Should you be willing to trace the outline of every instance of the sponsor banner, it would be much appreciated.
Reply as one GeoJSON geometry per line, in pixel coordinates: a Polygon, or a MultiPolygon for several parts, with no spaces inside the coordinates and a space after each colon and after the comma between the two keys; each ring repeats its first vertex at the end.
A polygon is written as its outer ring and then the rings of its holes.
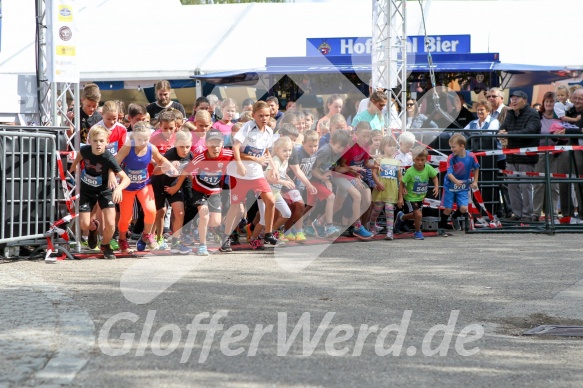
{"type": "Polygon", "coordinates": [[[58,82],[79,83],[79,62],[77,50],[78,34],[75,17],[75,0],[46,0],[47,24],[47,76],[50,82],[58,82]]]}
{"type": "MultiPolygon", "coordinates": [[[[336,56],[351,55],[366,55],[370,56],[372,51],[372,37],[340,37],[338,38],[307,38],[306,45],[306,56],[332,55],[336,56]]],[[[407,36],[407,52],[413,54],[421,54],[429,52],[434,53],[471,53],[471,35],[429,35],[426,46],[424,36],[407,36]]]]}

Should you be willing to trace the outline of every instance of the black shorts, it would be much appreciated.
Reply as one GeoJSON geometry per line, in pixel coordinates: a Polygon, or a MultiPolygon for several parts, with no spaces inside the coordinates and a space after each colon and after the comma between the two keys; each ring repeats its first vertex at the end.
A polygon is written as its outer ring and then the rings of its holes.
{"type": "Polygon", "coordinates": [[[91,212],[97,202],[101,209],[111,208],[115,208],[112,196],[113,192],[109,189],[106,190],[101,192],[94,193],[90,192],[80,192],[79,209],[79,213],[84,213],[91,212]]]}
{"type": "Polygon", "coordinates": [[[210,213],[221,213],[221,198],[220,194],[216,194],[208,195],[195,190],[194,191],[194,204],[197,206],[207,206],[210,213]]]}
{"type": "Polygon", "coordinates": [[[418,202],[413,201],[409,202],[410,201],[404,201],[403,212],[406,214],[414,212],[415,210],[422,209],[423,203],[422,201],[418,201],[418,202]]]}
{"type": "Polygon", "coordinates": [[[166,206],[166,202],[167,200],[170,205],[176,202],[184,202],[184,197],[183,190],[181,187],[175,194],[171,195],[165,192],[164,193],[155,195],[155,198],[156,210],[160,210],[166,206]]]}

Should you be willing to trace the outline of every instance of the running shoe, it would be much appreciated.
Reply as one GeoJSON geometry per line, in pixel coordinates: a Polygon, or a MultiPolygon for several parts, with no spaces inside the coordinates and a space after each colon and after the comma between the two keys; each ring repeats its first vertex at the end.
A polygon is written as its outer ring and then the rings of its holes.
{"type": "Polygon", "coordinates": [[[182,242],[178,241],[176,241],[171,244],[170,252],[173,253],[178,253],[184,255],[189,254],[193,251],[192,250],[182,242]]]}
{"type": "Polygon", "coordinates": [[[113,250],[108,243],[107,245],[102,244],[100,247],[101,251],[103,254],[103,258],[108,260],[112,260],[117,258],[116,257],[113,250]]]}
{"type": "Polygon", "coordinates": [[[94,249],[97,247],[98,243],[98,232],[100,224],[98,220],[95,219],[91,221],[95,224],[95,230],[90,230],[88,234],[88,238],[87,242],[90,249],[94,249]]]}
{"type": "Polygon", "coordinates": [[[118,243],[119,242],[114,239],[110,240],[110,247],[115,251],[120,249],[120,247],[118,243]]]}
{"type": "Polygon", "coordinates": [[[264,237],[263,238],[265,242],[265,243],[269,243],[270,245],[279,246],[286,244],[285,243],[277,238],[274,233],[266,233],[264,237]]]}
{"type": "Polygon", "coordinates": [[[220,252],[232,252],[231,244],[231,240],[230,236],[226,236],[226,237],[223,243],[219,249],[220,252]]]}
{"type": "Polygon", "coordinates": [[[317,218],[311,224],[311,225],[315,232],[317,238],[325,238],[325,228],[322,226],[320,224],[317,218]]]}
{"type": "Polygon", "coordinates": [[[288,241],[296,241],[296,235],[294,233],[290,232],[286,233],[284,233],[284,239],[286,239],[288,241]]]}
{"type": "Polygon", "coordinates": [[[329,225],[324,228],[324,234],[326,238],[336,237],[339,236],[340,232],[341,232],[340,229],[333,225],[329,225]]]}
{"type": "Polygon", "coordinates": [[[156,242],[158,245],[158,246],[157,250],[166,250],[169,248],[164,238],[164,236],[157,236],[156,238],[156,242]]]}
{"type": "Polygon", "coordinates": [[[393,231],[389,231],[386,233],[385,240],[392,240],[394,239],[393,235],[393,231]]]}
{"type": "Polygon", "coordinates": [[[253,250],[264,250],[265,248],[263,243],[261,239],[257,238],[258,239],[254,239],[249,242],[253,250]]]}
{"type": "Polygon", "coordinates": [[[424,237],[421,231],[416,231],[413,236],[415,240],[424,240],[424,237]]]}
{"type": "Polygon", "coordinates": [[[134,250],[130,249],[129,244],[127,239],[123,239],[125,240],[119,240],[119,248],[122,254],[130,254],[134,252],[132,251],[134,250]]]}
{"type": "MultiPolygon", "coordinates": [[[[316,237],[316,232],[312,226],[310,225],[309,225],[304,228],[304,234],[311,237],[316,237]]],[[[296,238],[297,240],[297,237],[296,238]]]]}
{"type": "Polygon", "coordinates": [[[356,237],[362,239],[371,239],[373,236],[373,234],[367,230],[366,229],[363,225],[361,225],[357,228],[355,228],[353,232],[356,237]]]}
{"type": "Polygon", "coordinates": [[[197,256],[208,256],[209,254],[208,250],[207,249],[206,245],[200,245],[197,251],[197,256]]]}
{"type": "Polygon", "coordinates": [[[447,232],[442,228],[438,228],[437,231],[437,236],[443,237],[447,237],[449,236],[447,232]]]}
{"type": "Polygon", "coordinates": [[[295,241],[301,243],[305,242],[307,239],[303,231],[299,231],[301,232],[297,232],[295,236],[295,241]]]}

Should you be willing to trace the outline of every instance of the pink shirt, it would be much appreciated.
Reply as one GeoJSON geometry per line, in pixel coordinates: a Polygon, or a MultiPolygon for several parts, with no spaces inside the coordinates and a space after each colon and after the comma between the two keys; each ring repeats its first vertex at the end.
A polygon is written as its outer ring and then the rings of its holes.
{"type": "Polygon", "coordinates": [[[205,137],[199,137],[196,132],[191,131],[192,139],[192,143],[191,150],[195,155],[202,152],[206,150],[206,148],[205,137]]]}
{"type": "Polygon", "coordinates": [[[212,128],[219,130],[224,135],[231,135],[233,123],[225,124],[220,121],[216,121],[212,126],[212,128]]]}

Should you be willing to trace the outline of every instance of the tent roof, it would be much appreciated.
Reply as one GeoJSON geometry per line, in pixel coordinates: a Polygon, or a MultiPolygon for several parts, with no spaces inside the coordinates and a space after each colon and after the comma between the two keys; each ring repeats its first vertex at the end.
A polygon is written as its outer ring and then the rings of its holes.
{"type": "MultiPolygon", "coordinates": [[[[267,57],[305,56],[305,42],[307,37],[353,36],[366,37],[372,35],[372,5],[362,0],[334,0],[330,2],[265,4],[261,3],[182,6],[179,0],[77,0],[79,45],[78,49],[82,81],[153,81],[161,79],[186,79],[194,75],[196,68],[202,73],[263,68],[267,57]]],[[[567,11],[581,9],[578,0],[560,0],[560,6],[544,1],[513,0],[453,1],[433,0],[429,8],[426,22],[428,34],[472,34],[472,52],[499,52],[504,61],[537,65],[583,66],[583,58],[577,50],[573,50],[569,39],[547,39],[538,26],[548,24],[550,20],[561,20],[561,37],[577,37],[580,13],[567,11]]],[[[0,74],[35,74],[35,1],[2,0],[2,42],[0,54],[0,74]]],[[[415,1],[407,4],[407,25],[409,35],[420,35],[420,8],[415,1]]]]}

